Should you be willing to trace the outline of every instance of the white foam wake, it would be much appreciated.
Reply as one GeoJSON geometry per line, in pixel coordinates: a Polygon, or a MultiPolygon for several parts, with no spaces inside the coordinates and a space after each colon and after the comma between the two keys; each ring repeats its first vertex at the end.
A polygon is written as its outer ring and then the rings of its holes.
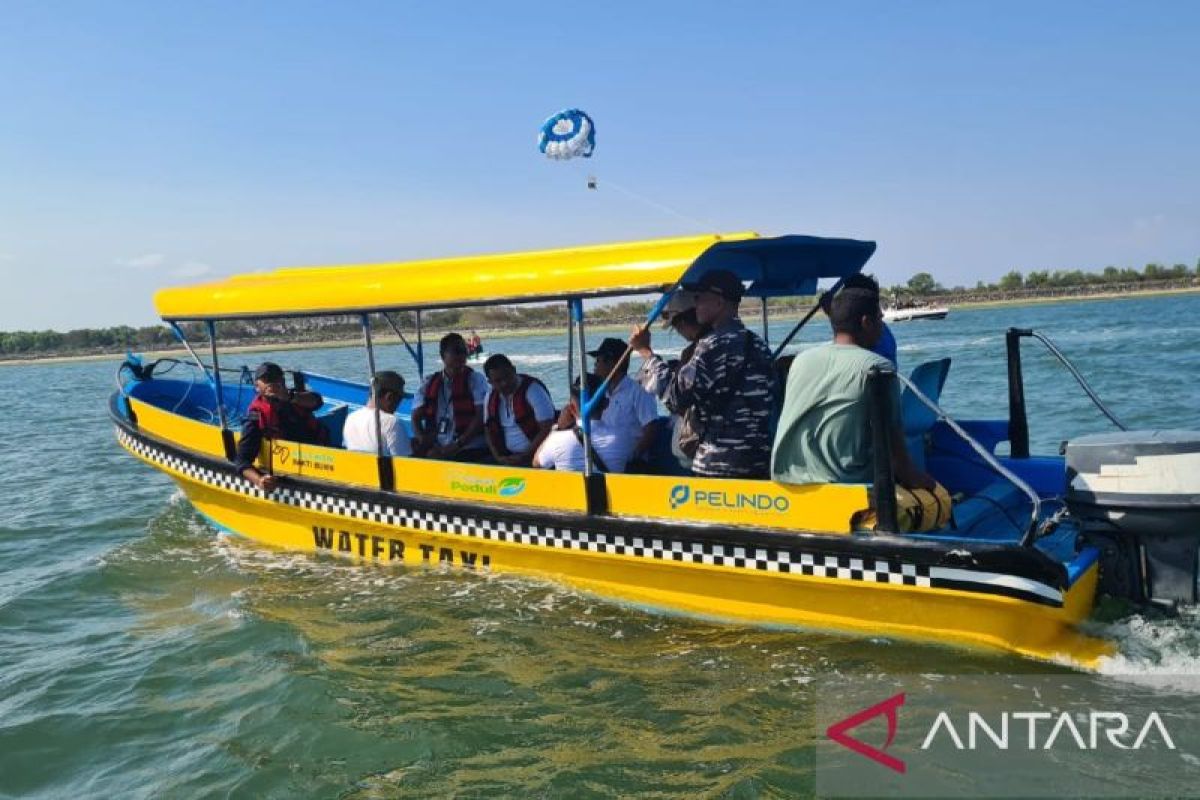
{"type": "Polygon", "coordinates": [[[1200,694],[1200,608],[1190,608],[1181,611],[1174,617],[1149,617],[1139,614],[1111,623],[1096,626],[1098,635],[1117,643],[1119,653],[1102,659],[1098,667],[1099,673],[1121,679],[1161,686],[1168,684],[1174,688],[1200,694]]]}

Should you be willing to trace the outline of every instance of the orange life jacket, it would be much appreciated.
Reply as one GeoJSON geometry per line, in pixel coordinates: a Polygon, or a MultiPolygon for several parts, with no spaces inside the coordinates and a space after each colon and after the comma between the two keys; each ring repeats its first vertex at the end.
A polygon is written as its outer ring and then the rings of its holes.
{"type": "MultiPolygon", "coordinates": [[[[465,367],[451,380],[450,399],[456,435],[462,435],[475,417],[475,405],[470,380],[473,373],[470,367],[465,367]]],[[[416,431],[436,431],[439,399],[445,382],[445,371],[440,371],[431,376],[425,387],[423,404],[415,411],[412,421],[416,431]]]]}
{"type": "MultiPolygon", "coordinates": [[[[529,387],[534,384],[546,388],[540,380],[532,376],[520,374],[518,387],[513,396],[513,415],[516,423],[532,443],[539,433],[539,425],[534,410],[527,397],[529,387]]],[[[488,398],[486,413],[487,421],[485,428],[489,443],[499,454],[509,454],[499,417],[501,393],[497,390],[493,389],[488,398]]]]}
{"type": "Polygon", "coordinates": [[[311,444],[323,444],[328,440],[325,429],[309,410],[298,407],[292,402],[272,400],[260,395],[253,400],[248,409],[247,414],[251,419],[257,418],[260,429],[265,437],[311,444]]]}

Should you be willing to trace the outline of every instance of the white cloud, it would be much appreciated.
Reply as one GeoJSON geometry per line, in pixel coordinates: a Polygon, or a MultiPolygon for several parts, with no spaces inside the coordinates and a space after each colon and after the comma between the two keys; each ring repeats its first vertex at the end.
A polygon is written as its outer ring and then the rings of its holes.
{"type": "Polygon", "coordinates": [[[182,278],[193,278],[202,276],[212,271],[212,267],[205,263],[194,261],[188,261],[170,271],[172,276],[182,278]]]}
{"type": "Polygon", "coordinates": [[[116,259],[115,263],[120,266],[138,269],[154,269],[160,267],[166,263],[166,255],[159,253],[148,253],[136,257],[116,259]]]}

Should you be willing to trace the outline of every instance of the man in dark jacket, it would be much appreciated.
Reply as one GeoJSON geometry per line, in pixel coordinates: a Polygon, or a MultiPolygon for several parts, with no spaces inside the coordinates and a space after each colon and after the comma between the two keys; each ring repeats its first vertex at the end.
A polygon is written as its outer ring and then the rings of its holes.
{"type": "Polygon", "coordinates": [[[257,395],[248,410],[237,449],[236,467],[241,475],[262,490],[269,493],[277,487],[277,480],[273,475],[260,471],[254,464],[259,455],[263,437],[309,444],[322,444],[325,439],[325,431],[312,413],[323,405],[323,399],[318,393],[303,391],[290,391],[286,388],[283,371],[276,363],[264,362],[257,367],[254,374],[257,395]]]}
{"type": "Polygon", "coordinates": [[[707,477],[762,478],[768,474],[771,443],[771,421],[778,388],[769,350],[761,338],[745,327],[737,316],[744,289],[740,279],[731,271],[716,269],[707,272],[694,284],[683,285],[682,291],[694,293],[697,322],[711,327],[711,331],[697,342],[692,359],[674,369],[652,351],[649,329],[636,328],[629,342],[645,361],[646,384],[661,387],[660,397],[671,412],[679,415],[692,408],[700,428],[700,442],[691,466],[694,474],[707,477]]]}

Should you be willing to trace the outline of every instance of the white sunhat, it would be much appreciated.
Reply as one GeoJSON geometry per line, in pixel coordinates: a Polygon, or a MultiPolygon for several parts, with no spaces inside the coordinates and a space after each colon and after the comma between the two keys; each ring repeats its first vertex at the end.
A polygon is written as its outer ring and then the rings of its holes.
{"type": "Polygon", "coordinates": [[[669,328],[674,317],[679,314],[695,308],[695,300],[694,293],[683,289],[674,291],[669,301],[662,311],[663,327],[669,328]]]}

